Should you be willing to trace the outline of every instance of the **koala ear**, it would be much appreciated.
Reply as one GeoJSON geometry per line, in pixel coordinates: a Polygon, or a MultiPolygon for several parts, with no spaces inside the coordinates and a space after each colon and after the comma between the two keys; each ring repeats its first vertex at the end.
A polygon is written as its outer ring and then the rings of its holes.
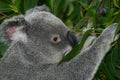
{"type": "Polygon", "coordinates": [[[49,8],[45,5],[41,5],[43,6],[35,7],[33,8],[28,10],[27,12],[26,10],[26,15],[30,14],[34,12],[40,12],[41,11],[50,12],[49,8]]]}
{"type": "Polygon", "coordinates": [[[11,19],[8,19],[3,22],[0,26],[0,36],[1,38],[0,39],[6,43],[11,43],[11,41],[14,41],[12,40],[17,41],[21,41],[26,38],[24,37],[26,36],[25,33],[26,28],[24,27],[27,27],[27,23],[25,19],[24,20],[24,16],[20,15],[21,16],[16,16],[11,19]]]}

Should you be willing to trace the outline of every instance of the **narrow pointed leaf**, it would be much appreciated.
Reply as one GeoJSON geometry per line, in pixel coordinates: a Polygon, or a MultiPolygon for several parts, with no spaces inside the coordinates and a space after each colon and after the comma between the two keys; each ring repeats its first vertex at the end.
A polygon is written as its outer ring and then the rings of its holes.
{"type": "Polygon", "coordinates": [[[81,40],[80,44],[76,45],[72,50],[71,52],[70,50],[70,54],[69,52],[65,57],[64,55],[62,59],[58,64],[58,65],[64,62],[69,61],[73,58],[79,54],[85,42],[89,35],[92,31],[91,29],[89,30],[87,30],[83,36],[82,40],[81,40]]]}

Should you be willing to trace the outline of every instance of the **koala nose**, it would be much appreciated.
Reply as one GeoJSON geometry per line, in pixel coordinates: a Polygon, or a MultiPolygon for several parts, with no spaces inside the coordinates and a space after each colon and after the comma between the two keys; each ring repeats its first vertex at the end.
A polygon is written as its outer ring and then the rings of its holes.
{"type": "Polygon", "coordinates": [[[75,45],[79,44],[78,43],[77,39],[74,34],[69,31],[68,31],[66,36],[67,38],[67,39],[72,47],[72,48],[76,46],[75,45]]]}

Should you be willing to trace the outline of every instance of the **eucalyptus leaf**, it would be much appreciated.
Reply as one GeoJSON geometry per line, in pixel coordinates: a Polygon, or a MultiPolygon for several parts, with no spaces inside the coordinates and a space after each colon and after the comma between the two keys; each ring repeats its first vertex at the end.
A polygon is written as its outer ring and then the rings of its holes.
{"type": "Polygon", "coordinates": [[[14,4],[16,7],[19,13],[24,13],[24,10],[23,7],[24,7],[22,4],[23,4],[24,0],[16,0],[14,1],[14,4]],[[21,6],[22,5],[22,6],[21,6]]]}
{"type": "Polygon", "coordinates": [[[54,11],[54,0],[50,0],[50,2],[51,10],[54,11]]]}
{"type": "Polygon", "coordinates": [[[87,9],[88,8],[88,4],[84,3],[81,1],[80,2],[80,3],[84,9],[87,9]]]}
{"type": "Polygon", "coordinates": [[[0,55],[3,55],[8,47],[8,46],[1,42],[0,43],[0,55]]]}
{"type": "Polygon", "coordinates": [[[38,0],[24,0],[23,4],[24,6],[24,12],[29,9],[34,7],[37,6],[38,0]]]}
{"type": "Polygon", "coordinates": [[[12,0],[0,0],[0,2],[8,4],[12,4],[12,0]]]}
{"type": "Polygon", "coordinates": [[[11,11],[11,7],[9,6],[10,4],[2,2],[1,0],[0,3],[0,12],[6,12],[11,11]]]}
{"type": "Polygon", "coordinates": [[[79,54],[82,49],[83,46],[90,33],[92,32],[91,28],[90,30],[87,30],[83,36],[82,40],[81,40],[80,44],[76,45],[72,50],[73,51],[70,51],[67,55],[63,56],[62,60],[57,64],[60,65],[61,63],[69,61],[79,54]]]}
{"type": "Polygon", "coordinates": [[[120,6],[117,4],[118,0],[113,0],[114,5],[118,8],[120,8],[120,6]]]}

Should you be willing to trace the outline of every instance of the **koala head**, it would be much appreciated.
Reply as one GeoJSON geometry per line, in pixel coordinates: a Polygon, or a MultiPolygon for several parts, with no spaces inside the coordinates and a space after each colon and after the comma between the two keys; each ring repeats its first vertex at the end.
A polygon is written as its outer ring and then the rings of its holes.
{"type": "Polygon", "coordinates": [[[23,43],[28,49],[34,52],[31,54],[38,53],[39,53],[38,56],[41,55],[44,60],[40,62],[56,63],[60,61],[63,55],[64,55],[70,51],[77,43],[77,41],[75,37],[61,20],[49,12],[47,10],[44,5],[40,7],[36,7],[27,11],[28,12],[24,15],[16,16],[10,19],[4,21],[1,25],[1,29],[2,33],[1,36],[3,36],[4,41],[10,44],[17,44],[19,42],[23,43]]]}

